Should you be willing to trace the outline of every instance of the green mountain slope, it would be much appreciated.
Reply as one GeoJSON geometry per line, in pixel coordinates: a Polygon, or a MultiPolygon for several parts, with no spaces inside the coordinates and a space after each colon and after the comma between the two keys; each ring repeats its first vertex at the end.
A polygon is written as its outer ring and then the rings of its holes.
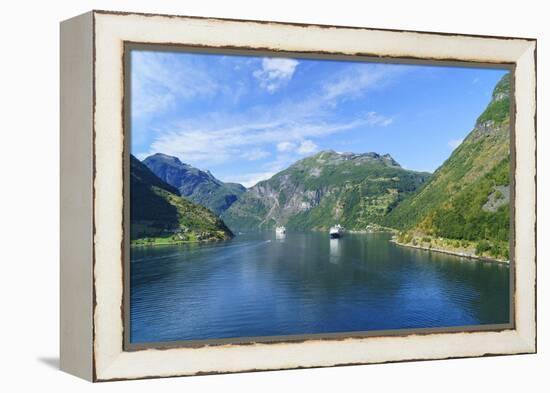
{"type": "Polygon", "coordinates": [[[157,153],[144,159],[143,162],[154,174],[167,183],[177,188],[181,195],[196,203],[206,207],[213,211],[219,215],[233,204],[241,194],[245,192],[246,188],[239,184],[231,183],[224,183],[217,179],[209,171],[203,171],[181,162],[178,158],[163,154],[157,153]]]}
{"type": "Polygon", "coordinates": [[[153,174],[149,169],[134,156],[130,156],[130,206],[131,236],[132,244],[167,243],[219,240],[229,239],[232,235],[231,231],[224,224],[215,214],[206,208],[191,202],[180,196],[176,188],[166,183],[153,174]]]}
{"type": "Polygon", "coordinates": [[[477,242],[477,253],[508,259],[507,243],[509,237],[510,105],[510,82],[508,73],[499,82],[493,92],[492,99],[485,111],[479,117],[474,128],[462,143],[414,196],[404,201],[391,211],[384,220],[384,224],[408,231],[408,241],[413,233],[443,238],[461,240],[477,242]]]}
{"type": "Polygon", "coordinates": [[[299,161],[265,181],[261,182],[249,189],[221,216],[230,228],[244,230],[269,229],[276,225],[284,224],[291,229],[325,229],[337,222],[349,229],[360,230],[365,229],[369,224],[380,222],[388,211],[420,186],[428,178],[429,174],[410,171],[404,169],[388,155],[379,155],[375,153],[358,154],[324,151],[299,161]]]}

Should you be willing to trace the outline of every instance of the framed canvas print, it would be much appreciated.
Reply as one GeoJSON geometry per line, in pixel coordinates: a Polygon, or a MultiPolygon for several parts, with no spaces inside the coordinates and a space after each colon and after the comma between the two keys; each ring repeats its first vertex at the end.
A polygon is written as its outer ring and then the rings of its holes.
{"type": "Polygon", "coordinates": [[[61,23],[61,369],[89,380],[98,381],[528,353],[536,352],[536,39],[498,37],[93,11],[61,23]]]}

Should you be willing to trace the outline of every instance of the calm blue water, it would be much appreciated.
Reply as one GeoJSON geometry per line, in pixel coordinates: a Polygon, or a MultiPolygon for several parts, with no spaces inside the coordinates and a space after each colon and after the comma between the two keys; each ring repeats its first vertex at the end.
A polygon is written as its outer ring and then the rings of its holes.
{"type": "Polygon", "coordinates": [[[289,234],[283,239],[277,239],[274,233],[239,235],[231,241],[212,244],[133,248],[131,253],[130,288],[131,343],[139,343],[222,338],[287,335],[411,328],[442,327],[504,323],[509,322],[509,267],[505,265],[470,260],[448,255],[401,247],[390,243],[388,234],[349,234],[341,239],[330,240],[325,233],[289,234]]]}

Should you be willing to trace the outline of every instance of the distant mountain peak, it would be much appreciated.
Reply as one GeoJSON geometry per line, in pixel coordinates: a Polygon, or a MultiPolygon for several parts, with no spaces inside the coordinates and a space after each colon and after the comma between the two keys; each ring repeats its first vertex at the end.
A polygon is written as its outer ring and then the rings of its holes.
{"type": "Polygon", "coordinates": [[[493,91],[491,100],[483,113],[478,118],[475,126],[485,133],[488,129],[492,129],[496,125],[502,124],[504,121],[509,120],[509,116],[511,108],[510,103],[510,73],[506,73],[496,85],[493,91]]]}
{"type": "Polygon", "coordinates": [[[418,188],[428,178],[428,174],[402,169],[389,154],[381,155],[375,152],[359,153],[324,150],[300,160],[280,172],[248,189],[239,200],[223,213],[222,217],[229,226],[235,229],[264,229],[283,224],[294,229],[314,229],[327,228],[335,222],[341,222],[344,226],[361,230],[373,220],[378,220],[400,200],[418,188]]]}
{"type": "Polygon", "coordinates": [[[396,166],[401,167],[401,165],[388,153],[387,153],[382,156],[382,157],[386,162],[393,166],[396,166]]]}
{"type": "Polygon", "coordinates": [[[334,164],[351,160],[356,160],[361,163],[376,162],[384,164],[388,166],[397,167],[401,167],[399,163],[388,153],[382,155],[378,153],[374,152],[357,153],[351,152],[339,152],[329,149],[331,150],[323,150],[298,162],[298,163],[312,159],[316,159],[318,163],[323,164],[323,163],[334,164]]]}
{"type": "Polygon", "coordinates": [[[497,101],[504,99],[509,97],[510,93],[510,73],[506,73],[497,84],[494,89],[492,95],[492,100],[497,101]]]}
{"type": "Polygon", "coordinates": [[[169,184],[162,179],[157,176],[144,164],[131,154],[130,155],[130,163],[131,173],[132,179],[137,179],[137,181],[149,184],[149,185],[157,187],[179,196],[180,194],[179,190],[175,187],[169,184]]]}
{"type": "Polygon", "coordinates": [[[178,157],[169,155],[162,153],[157,152],[147,157],[143,160],[142,161],[144,162],[149,159],[152,159],[161,160],[165,162],[169,162],[180,165],[187,165],[182,162],[178,157]]]}
{"type": "Polygon", "coordinates": [[[151,155],[149,156],[152,157],[162,158],[170,160],[181,161],[175,156],[173,156],[166,154],[158,152],[151,155]]]}
{"type": "Polygon", "coordinates": [[[154,174],[167,183],[177,188],[181,195],[196,203],[204,206],[219,214],[230,206],[245,190],[244,186],[237,184],[228,184],[224,183],[218,179],[208,170],[202,170],[182,162],[176,157],[161,153],[156,153],[144,159],[143,162],[154,174]]]}

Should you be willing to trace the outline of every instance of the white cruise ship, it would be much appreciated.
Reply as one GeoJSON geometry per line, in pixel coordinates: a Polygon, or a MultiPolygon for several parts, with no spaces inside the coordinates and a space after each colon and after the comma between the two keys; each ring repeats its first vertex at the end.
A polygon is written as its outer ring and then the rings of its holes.
{"type": "Polygon", "coordinates": [[[331,238],[339,238],[343,236],[344,228],[339,224],[336,225],[331,227],[329,231],[330,237],[331,238]]]}

